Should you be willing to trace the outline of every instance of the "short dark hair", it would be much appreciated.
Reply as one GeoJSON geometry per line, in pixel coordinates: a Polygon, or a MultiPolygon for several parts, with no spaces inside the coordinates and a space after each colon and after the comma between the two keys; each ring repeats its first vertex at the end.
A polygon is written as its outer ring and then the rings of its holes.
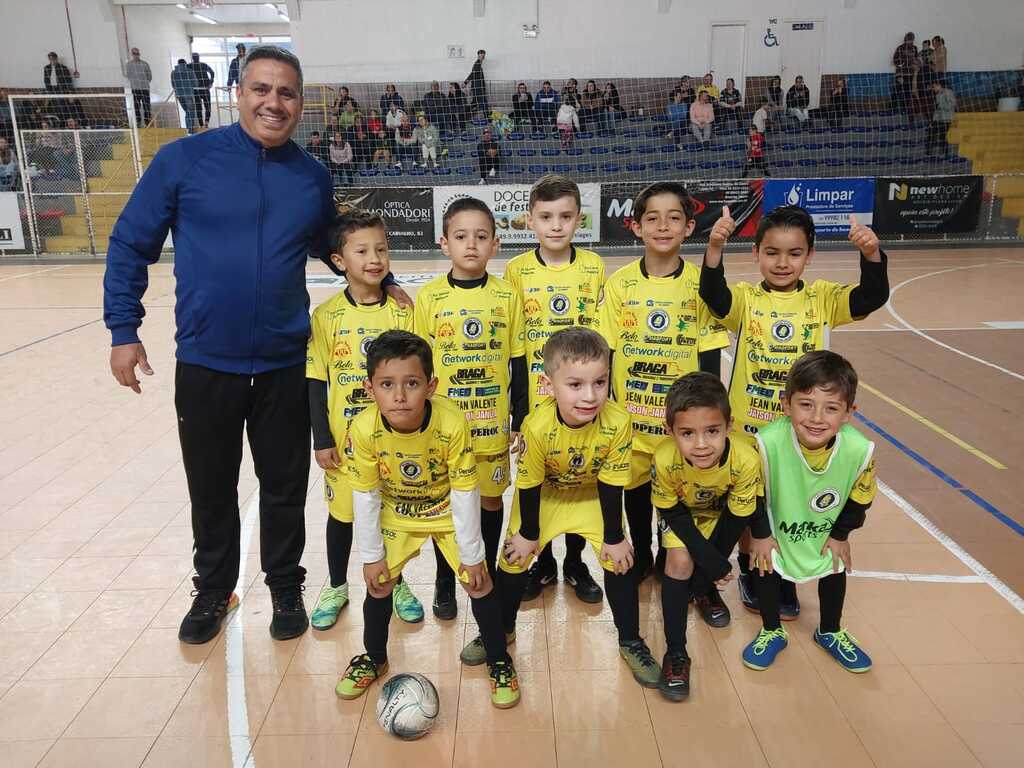
{"type": "Polygon", "coordinates": [[[671,428],[677,413],[700,407],[717,408],[722,414],[727,424],[731,418],[731,409],[728,393],[720,379],[712,373],[697,371],[685,375],[674,382],[666,395],[665,408],[665,423],[671,428]]]}
{"type": "Polygon", "coordinates": [[[383,333],[370,344],[366,354],[367,379],[371,380],[378,366],[390,360],[418,357],[420,361],[427,379],[433,378],[433,359],[431,347],[424,339],[408,331],[396,330],[391,330],[383,333]]]}
{"type": "Polygon", "coordinates": [[[303,74],[300,61],[293,53],[277,46],[269,45],[260,45],[254,47],[247,55],[239,73],[239,85],[243,83],[246,71],[252,62],[260,60],[275,60],[290,66],[297,72],[300,92],[303,87],[303,74]]]}
{"type": "Polygon", "coordinates": [[[551,82],[548,80],[546,80],[542,82],[542,86],[545,85],[551,86],[551,82]]]}
{"type": "Polygon", "coordinates": [[[451,202],[443,214],[442,225],[443,233],[447,238],[450,221],[456,214],[467,211],[476,211],[485,214],[490,224],[492,236],[496,229],[494,216],[487,204],[477,198],[471,197],[461,197],[451,202]]]}
{"type": "Polygon", "coordinates": [[[319,130],[313,130],[310,135],[311,137],[315,136],[319,137],[321,135],[319,130]]]}
{"type": "Polygon", "coordinates": [[[842,356],[829,350],[817,350],[805,354],[796,361],[789,371],[783,396],[788,399],[801,392],[808,392],[817,387],[839,394],[846,403],[848,409],[855,404],[858,376],[852,365],[842,356]]]}
{"type": "Polygon", "coordinates": [[[551,202],[566,197],[572,197],[577,205],[577,210],[581,210],[581,197],[578,185],[571,179],[565,176],[557,174],[545,174],[535,182],[530,191],[529,206],[531,212],[536,202],[551,202]]]}
{"type": "Polygon", "coordinates": [[[328,241],[332,253],[341,253],[346,237],[351,234],[365,229],[380,228],[387,232],[384,220],[379,214],[361,209],[353,209],[335,217],[329,227],[328,241]]]}
{"type": "Polygon", "coordinates": [[[634,199],[632,216],[634,220],[639,220],[643,215],[650,199],[656,195],[667,194],[673,194],[679,199],[683,211],[688,221],[692,219],[696,210],[696,203],[683,184],[676,182],[667,181],[663,182],[656,182],[643,189],[634,199]]]}
{"type": "Polygon", "coordinates": [[[766,233],[772,229],[781,228],[794,228],[802,230],[806,237],[809,248],[813,248],[815,240],[815,228],[813,220],[809,213],[803,208],[795,205],[779,206],[761,218],[756,231],[754,243],[755,248],[759,247],[766,233]]]}
{"type": "Polygon", "coordinates": [[[477,55],[483,54],[487,54],[486,53],[485,49],[480,49],[477,51],[477,55]]]}
{"type": "Polygon", "coordinates": [[[550,336],[544,345],[542,353],[545,374],[551,377],[564,362],[588,362],[594,360],[609,361],[610,351],[607,341],[597,332],[588,328],[576,326],[560,330],[550,336]]]}

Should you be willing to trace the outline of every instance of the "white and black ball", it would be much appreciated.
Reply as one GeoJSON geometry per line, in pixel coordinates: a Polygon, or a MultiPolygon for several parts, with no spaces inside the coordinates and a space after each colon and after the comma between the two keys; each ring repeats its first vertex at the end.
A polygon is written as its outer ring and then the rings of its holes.
{"type": "Polygon", "coordinates": [[[382,686],[376,709],[378,721],[385,731],[404,740],[414,740],[422,737],[433,727],[439,712],[439,697],[436,689],[429,679],[422,675],[401,673],[388,679],[382,686]]]}

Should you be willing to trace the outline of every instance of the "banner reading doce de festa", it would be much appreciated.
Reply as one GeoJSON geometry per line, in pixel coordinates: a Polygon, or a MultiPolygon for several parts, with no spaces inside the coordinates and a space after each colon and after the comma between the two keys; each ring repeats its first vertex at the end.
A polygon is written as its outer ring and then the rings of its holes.
{"type": "Polygon", "coordinates": [[[21,217],[18,202],[18,192],[5,192],[0,194],[0,250],[25,250],[25,245],[21,217]]]}
{"type": "MultiPolygon", "coordinates": [[[[527,225],[530,185],[494,185],[455,186],[435,187],[433,191],[434,219],[434,231],[436,240],[441,237],[444,211],[457,198],[474,197],[486,203],[495,216],[497,234],[505,244],[537,244],[537,238],[527,225]]],[[[575,242],[588,243],[600,241],[600,185],[595,183],[579,184],[582,204],[582,221],[573,238],[575,242]]]]}

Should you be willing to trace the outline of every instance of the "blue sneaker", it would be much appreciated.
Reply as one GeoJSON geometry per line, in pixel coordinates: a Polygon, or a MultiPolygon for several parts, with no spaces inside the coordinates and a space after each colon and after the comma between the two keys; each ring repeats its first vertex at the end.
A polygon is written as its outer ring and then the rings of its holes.
{"type": "Polygon", "coordinates": [[[749,668],[760,671],[767,669],[774,661],[777,655],[788,646],[788,635],[785,629],[780,627],[779,629],[769,630],[762,628],[756,638],[746,646],[742,653],[743,664],[749,668]]]}
{"type": "Polygon", "coordinates": [[[407,623],[418,623],[423,621],[424,613],[422,604],[412,591],[407,582],[403,580],[396,585],[393,591],[393,604],[395,614],[403,621],[407,623]]]}
{"type": "Polygon", "coordinates": [[[871,669],[872,663],[870,658],[863,650],[859,648],[854,637],[842,629],[834,633],[822,633],[816,627],[813,637],[814,641],[848,671],[855,673],[863,673],[871,669]]]}

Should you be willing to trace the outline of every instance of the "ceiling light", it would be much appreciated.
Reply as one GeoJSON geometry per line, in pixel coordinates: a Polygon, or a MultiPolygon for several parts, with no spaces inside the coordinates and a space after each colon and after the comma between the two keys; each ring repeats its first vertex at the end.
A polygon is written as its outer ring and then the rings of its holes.
{"type": "Polygon", "coordinates": [[[272,10],[277,11],[278,11],[276,4],[267,2],[269,3],[264,3],[264,6],[272,10]]]}
{"type": "Polygon", "coordinates": [[[191,12],[191,16],[199,20],[208,24],[215,25],[218,23],[213,19],[203,15],[195,12],[191,12]]]}
{"type": "Polygon", "coordinates": [[[290,22],[290,18],[284,13],[279,11],[278,14],[279,18],[286,22],[290,22]]]}
{"type": "Polygon", "coordinates": [[[178,3],[177,2],[176,7],[183,10],[188,10],[188,8],[182,3],[178,3]]]}

